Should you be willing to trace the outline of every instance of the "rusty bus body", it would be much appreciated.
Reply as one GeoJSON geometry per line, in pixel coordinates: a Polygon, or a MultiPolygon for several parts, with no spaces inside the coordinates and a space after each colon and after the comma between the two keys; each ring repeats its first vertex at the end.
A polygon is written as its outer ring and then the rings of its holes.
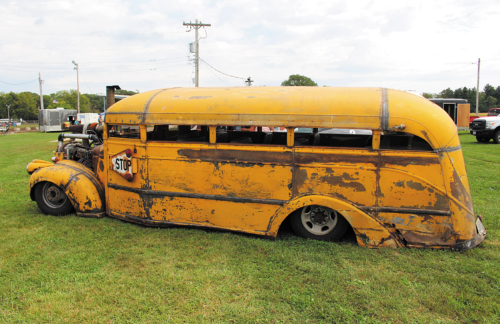
{"type": "Polygon", "coordinates": [[[103,145],[87,145],[87,156],[82,151],[76,158],[72,144],[61,144],[55,154],[56,163],[36,161],[29,166],[31,196],[45,213],[60,214],[54,207],[74,207],[78,215],[94,217],[107,216],[151,226],[187,225],[239,231],[274,238],[285,219],[289,218],[295,231],[302,236],[317,239],[339,239],[349,226],[353,229],[359,245],[369,247],[408,247],[465,250],[475,247],[484,240],[486,234],[480,218],[474,215],[467,175],[456,126],[443,110],[425,99],[404,92],[379,88],[281,87],[247,87],[243,88],[171,88],[142,93],[120,101],[108,109],[100,141],[93,139],[103,145]]]}

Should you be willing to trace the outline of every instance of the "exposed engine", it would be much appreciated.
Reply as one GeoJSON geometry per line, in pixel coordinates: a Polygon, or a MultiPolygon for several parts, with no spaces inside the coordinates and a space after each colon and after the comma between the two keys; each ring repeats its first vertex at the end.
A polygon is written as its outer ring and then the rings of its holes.
{"type": "Polygon", "coordinates": [[[58,141],[59,142],[57,152],[64,152],[64,158],[78,162],[92,169],[93,167],[93,155],[98,154],[99,149],[95,150],[97,146],[102,145],[103,141],[102,135],[104,126],[100,126],[96,123],[91,124],[75,125],[69,127],[71,134],[65,133],[60,134],[58,141]],[[65,137],[71,139],[70,142],[64,142],[65,137]]]}

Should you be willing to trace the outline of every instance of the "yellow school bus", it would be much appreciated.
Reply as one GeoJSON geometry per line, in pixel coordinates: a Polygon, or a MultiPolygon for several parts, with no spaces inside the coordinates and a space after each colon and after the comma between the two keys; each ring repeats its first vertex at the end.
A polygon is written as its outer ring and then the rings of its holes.
{"type": "Polygon", "coordinates": [[[474,215],[467,175],[456,126],[444,111],[426,99],[404,92],[382,88],[276,87],[236,87],[232,88],[169,88],[138,94],[114,104],[106,113],[104,126],[82,125],[81,134],[61,134],[58,147],[52,162],[36,160],[29,165],[31,197],[44,213],[56,215],[69,213],[74,209],[77,215],[89,217],[110,217],[155,227],[178,225],[232,230],[275,238],[282,224],[287,220],[299,236],[319,240],[338,240],[351,228],[359,245],[369,247],[404,247],[466,250],[481,244],[486,234],[481,218],[474,215]]]}

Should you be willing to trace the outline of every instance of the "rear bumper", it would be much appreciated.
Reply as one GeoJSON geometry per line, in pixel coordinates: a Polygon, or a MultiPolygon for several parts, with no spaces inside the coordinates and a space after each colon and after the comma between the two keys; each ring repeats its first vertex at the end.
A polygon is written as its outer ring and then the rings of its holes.
{"type": "Polygon", "coordinates": [[[454,251],[466,251],[471,249],[477,246],[482,242],[483,242],[486,236],[486,231],[482,223],[479,219],[477,219],[476,224],[476,225],[478,232],[472,239],[454,244],[451,248],[454,251]],[[478,225],[478,221],[479,223],[481,225],[478,225]]]}

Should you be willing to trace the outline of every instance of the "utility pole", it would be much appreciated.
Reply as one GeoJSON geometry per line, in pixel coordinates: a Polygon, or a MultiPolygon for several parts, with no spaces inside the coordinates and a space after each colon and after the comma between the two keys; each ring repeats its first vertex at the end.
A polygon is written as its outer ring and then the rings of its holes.
{"type": "Polygon", "coordinates": [[[187,23],[183,22],[184,27],[185,26],[189,26],[190,28],[188,32],[192,30],[194,27],[195,31],[195,87],[199,87],[199,41],[198,30],[202,27],[209,27],[212,25],[210,24],[204,24],[200,21],[199,23],[197,18],[194,23],[190,23],[192,22],[187,23]]]}
{"type": "Polygon", "coordinates": [[[10,106],[12,105],[7,105],[6,103],[6,107],[8,108],[8,122],[10,125],[10,106]]]}
{"type": "Polygon", "coordinates": [[[480,72],[480,57],[478,60],[478,65],[477,82],[476,100],[476,116],[478,116],[479,104],[479,90],[480,72]]]}
{"type": "Polygon", "coordinates": [[[79,70],[78,63],[75,63],[74,59],[72,62],[75,66],[75,68],[74,68],[77,72],[77,112],[78,114],[80,113],[80,109],[79,92],[79,70]]]}
{"type": "Polygon", "coordinates": [[[40,107],[42,111],[44,108],[43,98],[42,87],[42,81],[40,72],[39,71],[39,76],[40,92],[40,107]]]}

